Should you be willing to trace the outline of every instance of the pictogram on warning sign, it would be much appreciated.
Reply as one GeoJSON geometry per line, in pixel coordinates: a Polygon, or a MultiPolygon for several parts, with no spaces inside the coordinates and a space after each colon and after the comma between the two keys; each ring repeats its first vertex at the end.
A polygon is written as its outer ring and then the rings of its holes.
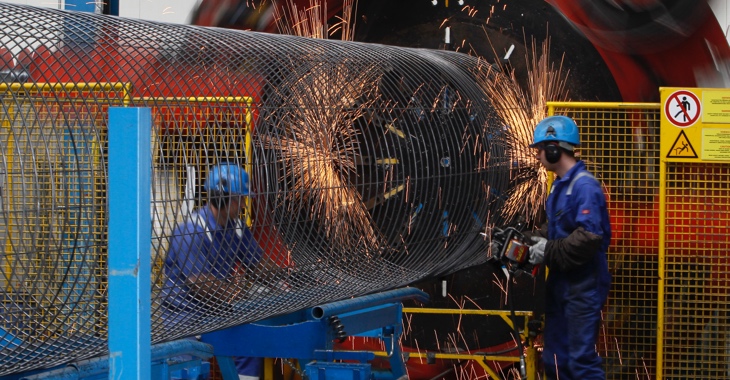
{"type": "Polygon", "coordinates": [[[682,130],[673,144],[671,148],[666,157],[669,158],[698,158],[697,154],[693,148],[691,144],[684,131],[682,130]]]}
{"type": "Polygon", "coordinates": [[[697,122],[701,113],[701,104],[698,97],[693,92],[685,90],[680,90],[671,94],[666,100],[664,107],[664,112],[667,120],[677,127],[685,128],[690,126],[697,122]]]}

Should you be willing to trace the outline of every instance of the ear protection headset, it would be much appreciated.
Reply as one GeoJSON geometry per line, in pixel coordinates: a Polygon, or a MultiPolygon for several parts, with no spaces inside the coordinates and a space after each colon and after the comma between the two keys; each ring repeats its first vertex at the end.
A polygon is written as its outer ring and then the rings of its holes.
{"type": "Polygon", "coordinates": [[[574,120],[565,116],[557,115],[548,117],[539,122],[535,129],[533,142],[530,147],[537,147],[541,142],[544,146],[546,161],[552,164],[556,163],[560,160],[563,153],[561,150],[574,151],[574,148],[580,145],[580,140],[578,131],[578,127],[574,120]]]}
{"type": "Polygon", "coordinates": [[[559,161],[562,154],[560,147],[556,145],[552,144],[547,144],[545,147],[544,152],[545,150],[545,156],[547,161],[552,164],[556,163],[559,161]]]}

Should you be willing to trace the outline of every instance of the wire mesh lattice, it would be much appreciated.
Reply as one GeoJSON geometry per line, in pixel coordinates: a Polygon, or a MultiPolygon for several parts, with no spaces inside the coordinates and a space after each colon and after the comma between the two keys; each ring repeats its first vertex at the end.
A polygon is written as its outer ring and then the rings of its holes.
{"type": "Polygon", "coordinates": [[[554,103],[555,113],[574,117],[581,129],[581,157],[602,182],[610,198],[608,204],[613,233],[609,256],[613,283],[604,315],[598,351],[605,358],[607,379],[650,378],[659,375],[665,378],[704,379],[728,379],[728,277],[727,252],[730,245],[728,182],[728,164],[720,162],[667,162],[664,178],[660,175],[660,104],[590,104],[576,103],[554,103]],[[664,190],[665,208],[660,208],[660,189],[664,190]],[[660,219],[665,223],[664,230],[660,230],[660,219]],[[660,345],[661,355],[656,354],[660,345]]]}
{"type": "Polygon", "coordinates": [[[659,104],[596,104],[575,102],[571,103],[555,103],[555,114],[564,114],[575,119],[580,128],[581,140],[580,157],[604,186],[612,228],[612,239],[608,254],[612,283],[608,301],[605,310],[597,350],[604,359],[607,379],[640,378],[652,378],[656,372],[656,351],[657,335],[659,255],[658,222],[660,109],[659,104]]]}
{"type": "Polygon", "coordinates": [[[730,246],[730,201],[728,194],[730,179],[730,163],[706,162],[700,163],[667,163],[665,181],[665,206],[661,217],[665,219],[664,234],[664,311],[662,323],[663,327],[663,374],[664,378],[705,379],[730,379],[730,353],[727,346],[728,340],[730,301],[728,294],[730,275],[727,253],[730,246]]]}
{"type": "Polygon", "coordinates": [[[504,129],[476,80],[489,66],[464,54],[135,21],[96,15],[0,4],[0,43],[2,164],[0,168],[2,297],[0,375],[44,367],[106,353],[107,113],[108,106],[150,106],[153,116],[152,221],[153,292],[152,327],[153,343],[193,335],[289,312],[322,303],[401,286],[484,262],[486,247],[483,235],[491,222],[509,217],[500,214],[513,168],[504,129]],[[211,264],[187,251],[182,260],[170,261],[168,253],[177,227],[208,207],[203,184],[211,165],[234,162],[249,171],[252,196],[246,200],[242,218],[265,255],[262,259],[216,264],[214,276],[173,283],[169,274],[211,264]]]}

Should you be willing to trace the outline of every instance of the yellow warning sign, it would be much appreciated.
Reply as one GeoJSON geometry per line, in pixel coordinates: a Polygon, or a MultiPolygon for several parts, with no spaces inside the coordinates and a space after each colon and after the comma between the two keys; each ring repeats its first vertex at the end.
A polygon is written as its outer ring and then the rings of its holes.
{"type": "Polygon", "coordinates": [[[681,130],[678,136],[674,142],[666,157],[669,158],[698,158],[698,156],[692,145],[686,135],[684,130],[681,130]]]}

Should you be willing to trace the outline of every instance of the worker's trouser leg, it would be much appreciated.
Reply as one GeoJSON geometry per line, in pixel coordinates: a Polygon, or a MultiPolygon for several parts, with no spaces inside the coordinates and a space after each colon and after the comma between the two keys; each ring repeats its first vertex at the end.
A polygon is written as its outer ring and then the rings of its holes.
{"type": "Polygon", "coordinates": [[[263,362],[263,358],[243,357],[235,357],[235,363],[239,376],[239,380],[255,380],[260,378],[262,370],[263,362]]]}
{"type": "Polygon", "coordinates": [[[558,297],[549,288],[546,299],[546,323],[544,333],[545,345],[543,355],[546,377],[550,379],[571,380],[582,380],[605,379],[605,375],[602,365],[602,360],[598,355],[595,348],[601,319],[601,309],[604,297],[596,290],[590,289],[579,291],[567,289],[558,297]]]}

